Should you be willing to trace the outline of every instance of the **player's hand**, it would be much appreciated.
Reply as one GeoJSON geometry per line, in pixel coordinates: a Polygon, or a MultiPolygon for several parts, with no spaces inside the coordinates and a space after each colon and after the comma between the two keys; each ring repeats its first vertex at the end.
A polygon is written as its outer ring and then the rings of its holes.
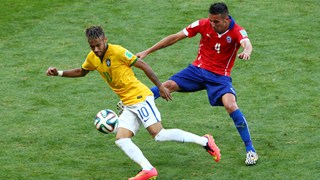
{"type": "Polygon", "coordinates": [[[46,73],[48,77],[49,76],[57,76],[58,74],[58,69],[54,67],[49,67],[46,73]]]}
{"type": "Polygon", "coordinates": [[[140,52],[136,54],[137,57],[141,59],[145,58],[147,55],[148,55],[146,50],[141,52],[140,52]]]}
{"type": "Polygon", "coordinates": [[[245,60],[249,60],[250,58],[250,54],[249,54],[245,52],[240,52],[242,53],[238,54],[238,58],[245,60]]]}
{"type": "Polygon", "coordinates": [[[160,96],[165,99],[166,99],[166,101],[172,100],[172,96],[171,95],[170,90],[163,85],[159,86],[161,87],[158,87],[160,92],[160,96]]]}

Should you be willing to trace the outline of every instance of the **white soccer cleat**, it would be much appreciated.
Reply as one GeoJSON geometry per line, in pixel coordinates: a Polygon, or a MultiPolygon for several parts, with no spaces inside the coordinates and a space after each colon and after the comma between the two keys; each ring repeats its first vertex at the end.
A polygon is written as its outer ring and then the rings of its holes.
{"type": "Polygon", "coordinates": [[[122,101],[120,100],[117,104],[118,115],[119,117],[122,113],[124,109],[124,105],[122,101]]]}
{"type": "Polygon", "coordinates": [[[248,151],[246,155],[246,157],[245,164],[248,165],[255,165],[258,159],[258,155],[257,153],[252,151],[248,151]]]}

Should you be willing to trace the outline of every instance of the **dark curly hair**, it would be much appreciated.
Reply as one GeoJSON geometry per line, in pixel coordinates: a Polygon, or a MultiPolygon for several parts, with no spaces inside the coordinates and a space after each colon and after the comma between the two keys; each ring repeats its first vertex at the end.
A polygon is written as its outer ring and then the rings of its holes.
{"type": "Polygon", "coordinates": [[[101,37],[105,37],[104,31],[103,31],[102,27],[98,26],[92,26],[86,29],[86,36],[88,39],[89,40],[97,39],[101,37]]]}

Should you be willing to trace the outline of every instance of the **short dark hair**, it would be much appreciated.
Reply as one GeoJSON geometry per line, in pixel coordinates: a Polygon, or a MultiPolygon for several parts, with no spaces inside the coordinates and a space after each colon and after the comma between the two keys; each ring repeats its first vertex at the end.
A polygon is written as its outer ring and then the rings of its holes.
{"type": "Polygon", "coordinates": [[[220,3],[215,3],[211,4],[210,8],[209,9],[209,13],[213,15],[221,14],[221,15],[225,16],[229,15],[229,13],[228,8],[226,4],[222,2],[218,2],[220,3]]]}
{"type": "Polygon", "coordinates": [[[92,26],[86,29],[86,36],[88,39],[89,40],[97,39],[101,37],[105,37],[104,31],[103,31],[102,27],[98,26],[92,26]]]}

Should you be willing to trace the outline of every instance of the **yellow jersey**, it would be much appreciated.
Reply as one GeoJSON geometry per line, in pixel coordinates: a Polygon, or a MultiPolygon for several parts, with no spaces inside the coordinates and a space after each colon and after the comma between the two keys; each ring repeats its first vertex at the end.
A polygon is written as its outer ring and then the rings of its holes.
{"type": "Polygon", "coordinates": [[[126,49],[119,45],[115,45],[108,43],[107,46],[107,50],[102,60],[94,54],[93,50],[88,54],[86,59],[82,66],[83,69],[92,71],[96,69],[104,80],[114,92],[118,95],[122,102],[126,105],[130,105],[135,104],[141,102],[145,100],[147,96],[153,95],[152,91],[143,83],[137,79],[131,67],[137,59],[137,57],[126,49]]]}

